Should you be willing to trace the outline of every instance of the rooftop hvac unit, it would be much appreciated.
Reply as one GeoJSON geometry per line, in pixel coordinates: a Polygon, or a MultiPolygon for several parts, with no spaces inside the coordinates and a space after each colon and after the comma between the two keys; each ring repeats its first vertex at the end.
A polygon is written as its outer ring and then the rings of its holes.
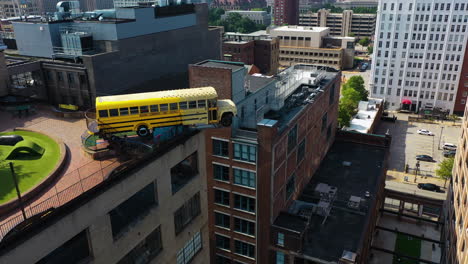
{"type": "Polygon", "coordinates": [[[351,196],[348,202],[348,207],[354,209],[359,209],[361,200],[361,198],[357,196],[351,196]]]}

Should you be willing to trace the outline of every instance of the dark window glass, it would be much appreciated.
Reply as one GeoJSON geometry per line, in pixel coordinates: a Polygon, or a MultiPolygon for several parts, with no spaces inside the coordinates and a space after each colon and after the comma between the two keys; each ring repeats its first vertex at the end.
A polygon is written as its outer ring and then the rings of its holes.
{"type": "Polygon", "coordinates": [[[335,91],[335,85],[334,83],[330,89],[329,99],[329,103],[330,105],[334,103],[335,91]]]}
{"type": "Polygon", "coordinates": [[[197,102],[195,101],[189,101],[189,109],[193,109],[197,108],[197,102]]]}
{"type": "Polygon", "coordinates": [[[99,116],[100,118],[107,117],[109,116],[108,111],[109,110],[99,110],[99,116]]]}
{"type": "Polygon", "coordinates": [[[215,213],[215,225],[218,226],[226,228],[230,228],[230,216],[228,215],[216,212],[215,213]]]}
{"type": "Polygon", "coordinates": [[[144,264],[148,263],[157,256],[162,249],[161,230],[160,226],[159,226],[124,257],[116,264],[134,264],[139,263],[144,264]]]}
{"type": "Polygon", "coordinates": [[[254,162],[256,162],[256,147],[254,146],[242,144],[235,143],[234,146],[234,159],[245,161],[254,162]]]}
{"type": "Polygon", "coordinates": [[[215,264],[231,264],[231,260],[230,259],[223,256],[217,255],[216,254],[216,259],[215,264]]]}
{"type": "Polygon", "coordinates": [[[129,114],[129,109],[127,108],[121,108],[119,109],[120,113],[121,116],[125,116],[129,114]]]}
{"type": "Polygon", "coordinates": [[[235,241],[235,253],[243,255],[249,257],[254,258],[255,256],[255,246],[252,245],[247,243],[236,240],[235,241]]]}
{"type": "Polygon", "coordinates": [[[216,189],[214,190],[215,194],[215,203],[216,203],[228,206],[230,205],[229,192],[224,191],[216,189]]]}
{"type": "Polygon", "coordinates": [[[187,102],[180,102],[179,105],[180,109],[183,110],[187,109],[188,107],[187,102]]]}
{"type": "Polygon", "coordinates": [[[205,108],[206,106],[206,100],[198,100],[198,108],[205,108]]]}
{"type": "Polygon", "coordinates": [[[327,120],[328,122],[327,118],[327,114],[326,112],[322,118],[322,128],[321,126],[322,133],[327,127],[327,120]]]}
{"type": "Polygon", "coordinates": [[[253,222],[238,218],[234,217],[234,230],[238,232],[244,233],[250,235],[255,236],[255,223],[253,222]]]}
{"type": "Polygon", "coordinates": [[[190,224],[190,222],[194,219],[199,215],[201,211],[200,206],[200,194],[196,193],[193,197],[184,204],[174,213],[174,217],[175,233],[177,235],[182,231],[183,231],[186,226],[190,224]]]}
{"type": "Polygon", "coordinates": [[[297,143],[297,125],[296,125],[289,131],[288,136],[288,153],[289,153],[293,150],[297,143]]]}
{"type": "Polygon", "coordinates": [[[150,111],[153,112],[158,112],[158,105],[151,105],[150,107],[150,111]]]}
{"type": "Polygon", "coordinates": [[[217,140],[213,139],[213,155],[228,157],[229,155],[228,147],[229,143],[225,141],[217,140]]]}
{"type": "Polygon", "coordinates": [[[114,239],[125,229],[133,222],[137,220],[151,208],[152,206],[157,204],[156,198],[155,187],[154,183],[151,183],[136,193],[128,199],[119,205],[109,213],[111,221],[112,232],[114,239]]]}
{"type": "Polygon", "coordinates": [[[293,174],[288,181],[286,187],[286,200],[288,200],[291,196],[295,189],[295,175],[293,174]]]}
{"type": "Polygon", "coordinates": [[[178,191],[184,186],[193,178],[198,174],[198,159],[197,152],[195,152],[175,166],[171,168],[171,178],[172,194],[174,194],[178,191]]]}
{"type": "Polygon", "coordinates": [[[297,152],[297,162],[299,162],[303,160],[305,153],[305,138],[299,145],[297,152]]]}
{"type": "Polygon", "coordinates": [[[69,264],[80,263],[90,257],[89,247],[86,229],[62,245],[37,262],[37,264],[54,264],[71,263],[69,264]]]}
{"type": "Polygon", "coordinates": [[[168,104],[160,104],[160,110],[161,112],[168,111],[168,104]]]}
{"type": "Polygon", "coordinates": [[[229,181],[229,167],[215,164],[213,164],[214,179],[224,181],[229,181]]]}
{"type": "Polygon", "coordinates": [[[248,197],[236,194],[234,196],[234,208],[239,209],[241,210],[255,213],[255,199],[253,198],[248,197]]]}
{"type": "Polygon", "coordinates": [[[119,116],[119,114],[118,109],[110,109],[109,112],[111,117],[119,116]]]}
{"type": "Polygon", "coordinates": [[[140,113],[148,113],[149,111],[149,107],[147,106],[140,106],[140,113]]]}
{"type": "Polygon", "coordinates": [[[255,188],[256,184],[256,173],[254,172],[249,171],[235,168],[234,170],[233,168],[234,176],[234,183],[236,184],[245,186],[255,188]]]}
{"type": "Polygon", "coordinates": [[[230,250],[230,238],[224,236],[218,235],[216,235],[216,247],[218,248],[230,250]]]}
{"type": "Polygon", "coordinates": [[[133,115],[139,114],[139,112],[138,107],[130,107],[130,114],[133,115]]]}
{"type": "Polygon", "coordinates": [[[171,111],[178,110],[178,106],[177,103],[170,103],[170,109],[171,111]]]}

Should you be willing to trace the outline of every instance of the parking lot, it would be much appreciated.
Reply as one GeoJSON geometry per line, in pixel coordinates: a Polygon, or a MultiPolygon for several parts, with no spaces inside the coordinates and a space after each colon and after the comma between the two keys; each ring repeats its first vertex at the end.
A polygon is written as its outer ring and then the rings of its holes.
{"type": "Polygon", "coordinates": [[[432,157],[435,162],[420,161],[420,169],[422,174],[435,176],[436,165],[444,159],[442,147],[444,143],[452,143],[456,145],[461,134],[461,130],[459,126],[454,126],[448,123],[442,124],[428,124],[415,122],[409,123],[407,120],[408,114],[395,114],[398,119],[395,123],[387,122],[381,122],[377,131],[378,134],[385,134],[388,130],[392,137],[392,142],[389,163],[389,170],[404,171],[406,163],[411,168],[415,168],[417,160],[415,155],[428,155],[432,157]],[[434,136],[421,135],[416,132],[420,129],[426,129],[434,133],[434,136]]]}

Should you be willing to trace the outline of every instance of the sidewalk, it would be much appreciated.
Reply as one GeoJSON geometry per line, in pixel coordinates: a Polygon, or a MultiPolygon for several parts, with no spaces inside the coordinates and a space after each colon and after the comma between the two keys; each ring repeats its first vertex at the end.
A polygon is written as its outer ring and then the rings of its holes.
{"type": "MultiPolygon", "coordinates": [[[[408,184],[416,185],[419,183],[430,183],[435,184],[441,187],[441,189],[445,190],[444,185],[444,180],[435,177],[417,176],[416,181],[415,183],[414,180],[414,174],[411,174],[392,170],[388,170],[387,172],[387,176],[386,180],[389,181],[394,181],[403,183],[408,184]],[[409,181],[405,181],[405,176],[407,176],[409,181]]],[[[447,180],[447,185],[448,187],[449,183],[447,180]]]]}

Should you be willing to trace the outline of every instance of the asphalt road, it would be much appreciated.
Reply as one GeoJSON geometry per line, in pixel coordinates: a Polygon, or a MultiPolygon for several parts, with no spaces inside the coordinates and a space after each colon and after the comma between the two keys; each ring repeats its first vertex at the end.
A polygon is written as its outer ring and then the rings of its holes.
{"type": "Polygon", "coordinates": [[[416,185],[404,183],[393,181],[386,181],[386,185],[385,188],[388,189],[392,190],[406,193],[411,194],[415,194],[419,196],[422,196],[435,199],[444,200],[446,199],[447,195],[447,193],[441,193],[424,190],[419,189],[416,185]]]}

